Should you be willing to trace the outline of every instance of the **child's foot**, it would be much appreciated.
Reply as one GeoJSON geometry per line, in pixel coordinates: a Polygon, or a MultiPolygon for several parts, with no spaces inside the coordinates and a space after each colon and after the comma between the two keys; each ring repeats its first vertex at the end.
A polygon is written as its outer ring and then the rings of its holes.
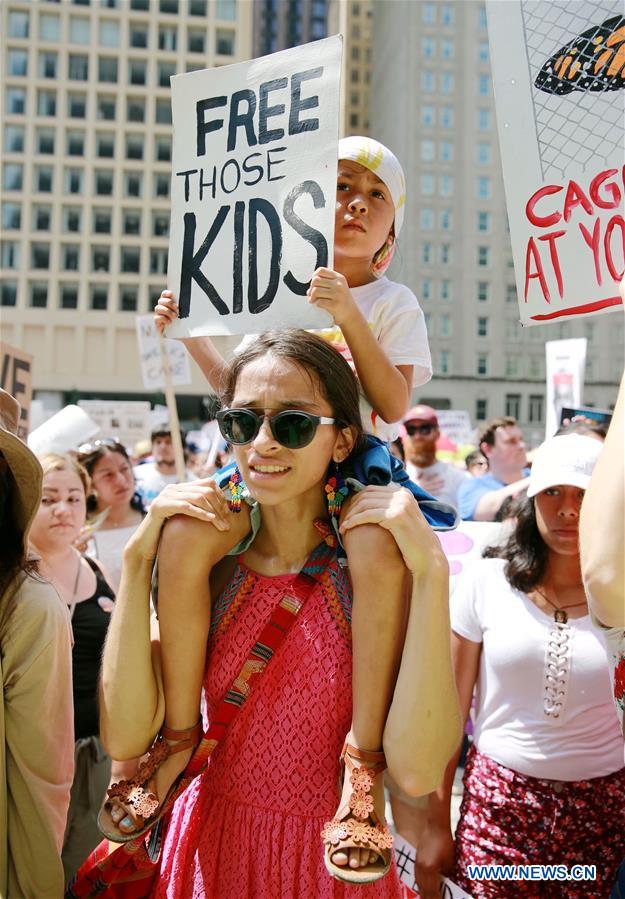
{"type": "Polygon", "coordinates": [[[393,839],[384,819],[384,788],[382,775],[386,766],[383,753],[360,750],[346,742],[342,755],[345,765],[345,774],[339,810],[332,821],[325,825],[322,837],[326,845],[325,864],[331,874],[342,879],[355,882],[367,882],[379,879],[386,874],[390,866],[391,850],[393,839]]]}
{"type": "Polygon", "coordinates": [[[142,760],[136,773],[132,778],[120,781],[109,788],[108,796],[98,818],[98,826],[106,837],[114,841],[123,841],[136,835],[152,826],[159,817],[163,806],[179,776],[185,769],[201,736],[202,730],[199,722],[195,727],[178,732],[164,726],[156,741],[142,760]]]}

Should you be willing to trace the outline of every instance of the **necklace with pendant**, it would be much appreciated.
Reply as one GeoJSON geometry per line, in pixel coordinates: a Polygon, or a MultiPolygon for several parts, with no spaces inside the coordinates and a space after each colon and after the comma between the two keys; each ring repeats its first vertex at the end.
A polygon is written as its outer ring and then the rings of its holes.
{"type": "Polygon", "coordinates": [[[569,616],[566,609],[572,609],[587,605],[586,600],[573,604],[569,604],[563,607],[558,607],[539,589],[535,585],[534,589],[554,610],[554,620],[556,623],[567,624],[569,616]]]}

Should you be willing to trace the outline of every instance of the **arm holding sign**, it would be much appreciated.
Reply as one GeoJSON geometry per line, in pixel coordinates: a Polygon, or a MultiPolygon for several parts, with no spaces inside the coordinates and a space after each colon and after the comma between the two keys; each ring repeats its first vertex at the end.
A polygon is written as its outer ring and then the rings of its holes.
{"type": "MultiPolygon", "coordinates": [[[[209,337],[195,337],[183,338],[182,342],[203,373],[212,389],[218,391],[222,372],[224,367],[224,360],[209,337]]],[[[178,304],[171,291],[163,291],[154,310],[154,321],[159,333],[163,334],[166,327],[176,321],[178,317],[178,304]]]]}

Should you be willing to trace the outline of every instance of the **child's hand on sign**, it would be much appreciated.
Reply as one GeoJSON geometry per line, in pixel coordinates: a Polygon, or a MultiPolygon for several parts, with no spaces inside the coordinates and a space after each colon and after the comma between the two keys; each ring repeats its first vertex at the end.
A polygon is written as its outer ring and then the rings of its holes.
{"type": "Polygon", "coordinates": [[[320,267],[315,271],[307,294],[309,303],[325,310],[332,316],[335,324],[341,327],[345,326],[356,317],[362,315],[351,293],[346,279],[343,275],[328,268],[320,267]]]}
{"type": "Polygon", "coordinates": [[[175,322],[178,317],[178,304],[171,291],[164,290],[161,295],[154,309],[154,323],[160,334],[163,334],[166,327],[175,322]]]}

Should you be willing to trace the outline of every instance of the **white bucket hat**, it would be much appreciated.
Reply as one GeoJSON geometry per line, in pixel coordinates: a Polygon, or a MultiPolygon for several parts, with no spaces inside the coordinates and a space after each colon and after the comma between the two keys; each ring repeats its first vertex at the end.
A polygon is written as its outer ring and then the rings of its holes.
{"type": "Polygon", "coordinates": [[[586,436],[572,434],[552,437],[537,448],[534,455],[527,496],[532,497],[545,490],[560,485],[574,486],[584,490],[588,487],[593,469],[601,451],[603,444],[600,440],[586,436]]]}

